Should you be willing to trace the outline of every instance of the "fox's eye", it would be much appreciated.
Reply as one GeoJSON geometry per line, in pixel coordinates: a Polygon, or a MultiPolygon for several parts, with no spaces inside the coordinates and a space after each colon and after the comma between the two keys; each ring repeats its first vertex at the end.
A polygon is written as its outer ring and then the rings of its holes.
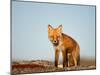
{"type": "Polygon", "coordinates": [[[59,38],[61,36],[56,36],[59,38]]]}
{"type": "Polygon", "coordinates": [[[50,38],[51,42],[53,39],[54,38],[50,38]]]}
{"type": "Polygon", "coordinates": [[[49,36],[51,41],[53,40],[53,36],[49,36]]]}
{"type": "Polygon", "coordinates": [[[58,39],[60,39],[60,36],[57,36],[58,39]]]}
{"type": "Polygon", "coordinates": [[[51,35],[48,37],[52,38],[55,36],[51,35]]]}
{"type": "Polygon", "coordinates": [[[57,36],[57,38],[60,38],[60,36],[57,36]]]}

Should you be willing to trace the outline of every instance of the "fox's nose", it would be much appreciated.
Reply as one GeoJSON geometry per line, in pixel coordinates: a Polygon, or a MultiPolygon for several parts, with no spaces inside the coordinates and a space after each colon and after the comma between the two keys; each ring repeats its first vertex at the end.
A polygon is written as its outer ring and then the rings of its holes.
{"type": "Polygon", "coordinates": [[[55,40],[53,42],[54,47],[55,45],[56,47],[59,43],[59,41],[55,40]]]}
{"type": "Polygon", "coordinates": [[[55,43],[57,43],[56,39],[54,42],[55,43]]]}

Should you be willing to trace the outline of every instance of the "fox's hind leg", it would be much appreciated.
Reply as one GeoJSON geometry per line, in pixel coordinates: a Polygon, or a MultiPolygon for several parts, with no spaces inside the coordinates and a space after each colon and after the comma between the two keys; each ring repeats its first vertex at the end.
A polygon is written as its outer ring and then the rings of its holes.
{"type": "Polygon", "coordinates": [[[72,52],[72,57],[74,62],[74,66],[77,67],[77,59],[75,55],[75,52],[72,52]]]}
{"type": "Polygon", "coordinates": [[[67,55],[68,60],[67,58],[67,67],[70,67],[70,61],[71,57],[70,59],[71,54],[69,52],[67,55]]]}
{"type": "Polygon", "coordinates": [[[77,65],[80,65],[80,56],[79,54],[77,61],[77,65]]]}

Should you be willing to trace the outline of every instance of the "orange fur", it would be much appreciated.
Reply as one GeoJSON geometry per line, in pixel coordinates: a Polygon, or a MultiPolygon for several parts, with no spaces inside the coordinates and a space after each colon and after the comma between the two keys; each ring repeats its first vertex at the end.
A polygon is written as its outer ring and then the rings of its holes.
{"type": "Polygon", "coordinates": [[[59,53],[61,49],[63,60],[63,67],[70,66],[76,66],[80,63],[79,59],[80,61],[80,49],[78,44],[74,39],[67,35],[63,33],[62,32],[62,26],[61,24],[58,28],[54,28],[50,25],[48,25],[48,37],[53,44],[53,45],[55,49],[55,65],[57,68],[58,64],[59,53]]]}

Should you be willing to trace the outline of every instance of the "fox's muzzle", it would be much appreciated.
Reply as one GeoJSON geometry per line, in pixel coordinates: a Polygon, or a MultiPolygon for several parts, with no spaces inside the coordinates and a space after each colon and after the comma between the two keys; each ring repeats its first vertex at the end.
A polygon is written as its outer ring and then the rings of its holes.
{"type": "Polygon", "coordinates": [[[54,47],[55,46],[59,45],[59,40],[54,40],[53,43],[54,47]]]}

